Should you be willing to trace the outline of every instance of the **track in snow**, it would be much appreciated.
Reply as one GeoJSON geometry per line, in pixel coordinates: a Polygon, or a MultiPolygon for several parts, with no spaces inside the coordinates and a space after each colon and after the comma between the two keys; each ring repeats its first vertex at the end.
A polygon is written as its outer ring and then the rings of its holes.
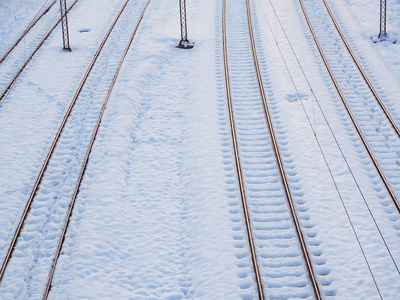
{"type": "Polygon", "coordinates": [[[313,29],[321,50],[321,54],[330,70],[332,78],[344,104],[357,129],[370,156],[392,198],[392,199],[400,213],[400,206],[397,199],[400,195],[400,179],[398,175],[400,171],[400,135],[397,127],[370,83],[366,78],[359,65],[352,53],[350,47],[344,43],[344,37],[331,19],[329,7],[325,1],[305,1],[299,0],[304,7],[305,16],[309,21],[313,29]]]}
{"type": "MultiPolygon", "coordinates": [[[[232,101],[232,135],[238,146],[237,163],[239,182],[243,181],[242,198],[244,202],[245,217],[251,220],[248,228],[250,245],[254,242],[253,258],[260,300],[264,298],[264,293],[269,299],[290,298],[320,298],[319,289],[316,282],[310,281],[310,277],[314,280],[314,275],[305,244],[301,248],[298,241],[302,236],[300,227],[296,228],[294,223],[298,224],[296,213],[288,208],[292,205],[289,190],[285,191],[285,176],[278,168],[279,150],[275,150],[267,125],[266,114],[268,114],[263,105],[264,100],[261,96],[263,89],[254,64],[257,59],[256,54],[252,48],[252,41],[249,37],[248,19],[246,18],[249,2],[228,1],[226,22],[227,56],[226,67],[228,102],[232,101]],[[262,286],[257,278],[261,276],[262,286]],[[246,211],[248,205],[248,217],[246,211]]],[[[271,134],[274,130],[270,126],[271,134]]]]}
{"type": "MultiPolygon", "coordinates": [[[[0,66],[0,90],[4,90],[0,95],[0,101],[4,100],[4,98],[10,90],[30,61],[31,60],[61,21],[61,18],[58,18],[57,10],[53,9],[44,20],[43,20],[38,25],[36,22],[31,25],[35,25],[34,29],[41,31],[36,36],[33,31],[25,32],[20,38],[20,39],[24,38],[22,42],[17,41],[14,45],[3,57],[0,66]],[[24,36],[28,33],[28,37],[24,36]]],[[[67,13],[74,7],[78,0],[75,0],[67,9],[67,13]]]]}
{"type": "MultiPolygon", "coordinates": [[[[27,298],[36,297],[42,293],[41,289],[53,262],[57,242],[60,241],[60,245],[56,255],[58,257],[62,244],[71,211],[67,213],[74,190],[75,184],[79,184],[82,177],[78,175],[83,172],[80,168],[85,160],[84,169],[88,159],[81,145],[92,144],[94,139],[93,128],[100,123],[99,112],[104,110],[103,100],[113,79],[115,72],[107,72],[108,69],[115,70],[120,68],[120,59],[126,52],[125,47],[132,38],[131,31],[135,33],[143,15],[143,3],[131,3],[127,0],[114,21],[88,71],[75,97],[78,101],[71,104],[71,114],[67,113],[65,117],[66,124],[61,126],[54,143],[55,149],[51,149],[46,162],[37,181],[38,190],[34,189],[19,228],[23,228],[20,233],[17,228],[15,239],[9,250],[9,256],[7,256],[2,268],[0,294],[5,297],[16,295],[27,298]],[[136,26],[130,22],[132,14],[139,20],[136,26]]],[[[50,280],[44,298],[47,298],[54,269],[52,269],[50,280]]]]}
{"type": "MultiPolygon", "coordinates": [[[[359,214],[362,210],[366,211],[363,213],[364,217],[361,223],[364,224],[362,230],[360,230],[361,228],[356,229],[356,230],[364,247],[364,250],[372,268],[371,274],[375,276],[378,293],[380,288],[382,293],[381,297],[385,298],[391,294],[388,294],[393,292],[385,286],[388,284],[383,282],[391,278],[392,281],[399,276],[397,267],[396,262],[398,256],[393,254],[397,252],[396,247],[393,247],[393,243],[390,245],[386,245],[387,241],[386,238],[394,238],[394,237],[391,232],[391,229],[385,227],[383,224],[393,222],[390,227],[393,226],[395,230],[398,230],[398,226],[394,224],[398,221],[398,216],[393,216],[394,211],[393,209],[395,206],[388,202],[390,196],[386,191],[381,188],[383,185],[379,179],[379,175],[377,173],[373,168],[373,165],[368,157],[367,159],[367,153],[363,147],[357,151],[362,158],[364,166],[366,170],[369,174],[368,175],[371,179],[372,185],[372,189],[374,189],[382,195],[375,195],[374,203],[370,202],[368,198],[374,198],[373,194],[368,194],[367,189],[363,190],[364,183],[359,181],[355,181],[356,185],[360,184],[360,193],[364,193],[363,199],[364,197],[364,205],[359,206],[358,212],[359,214]],[[371,232],[368,236],[368,240],[372,240],[373,235],[374,237],[374,242],[380,240],[385,243],[384,247],[380,251],[382,252],[376,256],[372,253],[370,248],[371,246],[361,240],[366,238],[362,236],[366,233],[362,232],[368,227],[371,227],[371,232]],[[381,267],[377,267],[377,263],[387,266],[387,272],[381,272],[381,267]],[[384,256],[387,262],[380,261],[384,256]],[[385,209],[386,213],[382,214],[381,209],[385,209]],[[369,218],[370,222],[369,224],[365,223],[369,218]],[[366,206],[369,201],[369,207],[366,206]],[[379,204],[382,207],[378,208],[379,204]],[[382,219],[382,216],[387,219],[382,219]],[[370,219],[370,218],[375,218],[374,220],[370,219]],[[382,232],[378,232],[377,229],[381,231],[382,232]],[[374,230],[373,227],[377,227],[374,230]],[[388,277],[385,279],[383,278],[388,277]]],[[[351,210],[355,209],[350,207],[357,202],[355,200],[354,203],[347,203],[348,208],[350,212],[351,219],[353,219],[356,228],[360,226],[357,224],[361,221],[354,221],[361,216],[354,212],[351,212],[351,210]]],[[[347,120],[347,115],[343,107],[342,103],[336,103],[335,106],[342,108],[337,110],[343,115],[342,120],[347,120]]],[[[328,51],[330,48],[326,45],[329,45],[328,37],[324,40],[324,31],[330,32],[325,28],[325,30],[320,30],[319,33],[323,40],[325,41],[325,45],[328,51]]],[[[343,71],[344,74],[342,77],[338,76],[334,77],[340,77],[339,82],[344,84],[342,80],[344,76],[349,76],[347,82],[349,85],[354,72],[350,76],[347,72],[343,71]]],[[[344,47],[343,51],[337,51],[337,54],[341,55],[348,54],[347,50],[344,47]]],[[[366,93],[369,91],[372,96],[371,90],[367,85],[366,88],[362,91],[366,93]]],[[[340,39],[339,35],[337,33],[338,39],[333,41],[336,47],[340,39]]],[[[350,137],[354,137],[353,129],[347,133],[350,137]]],[[[354,170],[353,168],[353,172],[358,173],[355,177],[358,177],[360,174],[359,170],[354,170]]],[[[359,72],[357,66],[353,64],[355,72],[359,72]]],[[[326,25],[322,20],[326,18],[321,17],[321,24],[326,25]]],[[[314,16],[319,15],[318,16],[322,15],[314,11],[314,16]]],[[[350,65],[351,59],[348,60],[346,65],[350,65]]],[[[357,140],[357,138],[350,138],[353,142],[357,140]]],[[[361,79],[357,82],[362,82],[361,78],[361,74],[358,75],[361,79]]],[[[337,30],[333,28],[333,33],[337,30]]],[[[354,164],[350,160],[350,165],[354,164]]],[[[322,137],[321,132],[318,136],[322,137]]],[[[332,65],[334,60],[331,56],[332,60],[332,65]]],[[[357,180],[355,178],[350,181],[357,180]]],[[[341,73],[337,71],[338,75],[341,73]]],[[[393,136],[396,136],[395,132],[393,136]]],[[[321,5],[323,8],[323,3],[321,5]]],[[[375,102],[376,106],[378,104],[375,102]]],[[[387,126],[390,127],[390,124],[387,126]]],[[[331,55],[333,51],[331,51],[331,55]]],[[[360,196],[356,196],[357,198],[360,196]]],[[[394,213],[397,214],[398,212],[394,213]]]]}
{"type": "Polygon", "coordinates": [[[57,0],[53,0],[45,9],[44,7],[45,3],[32,21],[21,35],[14,43],[4,54],[0,59],[0,65],[6,58],[16,47],[26,36],[35,25],[41,20],[43,20],[42,17],[48,13],[54,5],[56,1],[57,0]],[[44,8],[43,12],[40,11],[44,8]]]}

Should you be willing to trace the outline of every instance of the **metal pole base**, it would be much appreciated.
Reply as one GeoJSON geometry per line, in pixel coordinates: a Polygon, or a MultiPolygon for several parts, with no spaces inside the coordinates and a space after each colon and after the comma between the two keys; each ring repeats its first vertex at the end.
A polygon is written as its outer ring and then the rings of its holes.
{"type": "Polygon", "coordinates": [[[371,39],[373,43],[384,42],[384,41],[388,42],[392,42],[390,43],[395,44],[397,42],[396,38],[388,36],[387,34],[381,34],[376,37],[377,36],[372,36],[371,39]]]}
{"type": "Polygon", "coordinates": [[[194,46],[194,44],[192,44],[187,40],[181,40],[179,44],[176,48],[187,49],[192,49],[194,46]]]}
{"type": "Polygon", "coordinates": [[[71,48],[63,48],[64,51],[67,51],[72,52],[71,48]]]}

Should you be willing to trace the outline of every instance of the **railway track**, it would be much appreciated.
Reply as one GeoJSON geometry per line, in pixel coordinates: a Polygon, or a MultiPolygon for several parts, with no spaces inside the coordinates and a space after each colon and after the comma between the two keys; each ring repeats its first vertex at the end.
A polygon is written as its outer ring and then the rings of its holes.
{"type": "MultiPolygon", "coordinates": [[[[302,297],[312,297],[321,298],[313,273],[311,264],[306,251],[302,254],[296,247],[297,234],[301,238],[301,227],[297,226],[297,232],[293,230],[291,217],[294,216],[294,223],[298,225],[293,203],[285,204],[291,198],[290,191],[284,172],[283,164],[280,160],[278,145],[275,137],[259,68],[252,29],[249,1],[240,5],[226,18],[226,2],[233,4],[234,0],[224,0],[223,21],[224,25],[224,52],[225,70],[232,134],[235,145],[235,152],[241,192],[252,253],[259,295],[260,299],[283,290],[286,295],[291,296],[301,290],[302,297]],[[283,257],[287,257],[281,268],[287,268],[282,277],[275,272],[278,264],[283,261],[283,257]],[[251,44],[244,45],[243,38],[249,31],[251,44]],[[230,25],[229,30],[225,28],[226,19],[230,25]],[[249,55],[241,55],[246,50],[249,55]],[[283,179],[275,181],[280,175],[283,179]],[[268,128],[264,125],[267,118],[268,128]],[[308,275],[313,283],[309,284],[308,275]],[[244,47],[236,49],[238,44],[244,47]],[[243,80],[243,74],[249,75],[243,80]],[[275,167],[278,160],[279,168],[275,167]],[[274,244],[273,248],[268,244],[274,244]]],[[[60,160],[52,165],[52,158],[47,161],[47,165],[32,198],[44,201],[35,207],[35,216],[46,214],[43,210],[46,197],[53,197],[54,203],[59,200],[58,195],[73,194],[71,204],[66,203],[60,204],[61,208],[51,209],[51,213],[58,214],[68,206],[66,221],[63,225],[61,239],[58,245],[56,257],[47,284],[45,299],[48,295],[57,260],[61,250],[68,223],[90,153],[104,110],[123,61],[122,59],[113,78],[109,78],[112,83],[107,93],[106,100],[96,112],[92,114],[74,115],[71,107],[62,126],[68,127],[69,120],[75,118],[75,122],[79,123],[86,118],[96,119],[94,133],[88,142],[90,144],[80,171],[78,169],[81,165],[77,162],[73,167],[79,178],[75,188],[70,185],[58,187],[57,195],[46,195],[51,188],[55,181],[62,184],[63,178],[56,165],[68,165],[68,150],[75,155],[81,155],[77,149],[70,149],[69,140],[85,131],[86,123],[73,134],[67,134],[63,141],[64,132],[62,127],[53,148],[54,155],[67,161],[60,160]],[[57,152],[60,144],[66,146],[57,152]],[[95,118],[99,109],[101,117],[95,118]]],[[[43,234],[48,229],[53,237],[56,231],[45,221],[43,234]]],[[[32,239],[30,230],[20,235],[26,242],[32,239]]],[[[150,1],[146,5],[134,30],[136,31],[150,1]]],[[[92,78],[91,85],[101,88],[102,84],[96,84],[92,78]]],[[[31,272],[33,264],[29,268],[30,275],[34,277],[38,273],[31,272]]],[[[30,252],[27,242],[22,250],[30,252]]],[[[82,82],[80,93],[86,94],[82,82]]],[[[130,46],[128,46],[122,56],[124,58],[130,46]]],[[[302,250],[307,250],[303,240],[302,250]]],[[[47,268],[40,266],[40,271],[47,268]]],[[[132,42],[134,34],[128,44],[132,42]]],[[[17,259],[22,260],[19,254],[17,259]]]]}
{"type": "Polygon", "coordinates": [[[319,52],[343,104],[367,152],[399,213],[400,207],[398,200],[400,189],[400,181],[397,174],[400,170],[400,132],[395,122],[366,75],[346,40],[326,1],[314,2],[299,0],[302,10],[319,52]]]}
{"type": "MultiPolygon", "coordinates": [[[[389,235],[393,233],[395,238],[397,228],[389,222],[396,222],[397,216],[390,216],[393,212],[396,215],[395,206],[391,204],[389,194],[385,192],[384,187],[379,180],[379,176],[375,171],[361,143],[358,139],[353,138],[356,134],[351,122],[346,122],[346,127],[351,127],[351,133],[347,132],[353,142],[357,141],[359,150],[356,151],[364,157],[363,162],[364,165],[369,164],[368,172],[374,173],[376,179],[373,182],[373,186],[378,184],[382,195],[377,195],[375,190],[371,193],[367,192],[368,188],[361,182],[363,175],[357,170],[353,169],[355,166],[354,162],[348,159],[350,149],[342,150],[346,147],[340,145],[342,141],[337,141],[343,139],[334,133],[338,127],[329,122],[326,116],[332,114],[321,107],[319,102],[322,102],[321,97],[316,97],[309,82],[310,78],[305,74],[298,58],[307,55],[296,54],[279,18],[271,1],[264,1],[270,4],[269,15],[273,18],[277,18],[285,37],[278,42],[276,30],[272,29],[265,12],[266,10],[262,9],[272,35],[275,41],[275,45],[278,49],[286,67],[286,72],[290,74],[291,80],[309,123],[313,131],[321,152],[325,158],[326,164],[330,171],[332,179],[335,183],[336,189],[345,210],[354,232],[355,237],[358,241],[361,250],[365,259],[365,263],[369,265],[370,272],[380,297],[388,296],[388,292],[382,284],[384,276],[388,276],[396,280],[399,274],[394,253],[396,253],[396,249],[395,244],[388,242],[390,240],[389,235]],[[307,96],[302,95],[300,80],[297,80],[294,70],[289,70],[288,66],[287,53],[284,54],[285,47],[291,54],[292,59],[297,61],[299,68],[298,72],[303,74],[305,80],[307,81],[310,92],[314,95],[318,110],[320,110],[322,119],[329,129],[330,133],[323,133],[324,129],[321,127],[322,123],[317,121],[318,127],[318,136],[314,122],[314,126],[311,121],[314,110],[310,104],[306,104],[307,96]],[[353,178],[348,181],[354,182],[355,191],[351,197],[351,201],[347,200],[344,187],[337,184],[338,178],[342,177],[343,172],[339,173],[332,168],[337,168],[341,164],[336,158],[335,161],[328,162],[332,159],[328,155],[330,146],[321,140],[326,139],[328,135],[332,135],[333,139],[333,144],[336,144],[347,166],[349,174],[353,178]],[[369,226],[368,242],[374,236],[382,241],[380,247],[382,247],[378,262],[382,257],[386,256],[386,262],[380,266],[388,269],[383,274],[377,267],[377,261],[375,255],[369,251],[368,247],[362,232],[356,222],[361,222],[363,231],[369,226]],[[386,220],[380,216],[381,206],[383,203],[382,198],[387,203],[383,206],[390,206],[391,210],[386,210],[386,220]],[[385,223],[394,228],[394,232],[383,228],[385,223]],[[357,211],[354,211],[353,205],[360,200],[357,211]],[[356,215],[362,211],[365,211],[360,215],[356,215]],[[363,219],[357,220],[361,215],[363,219]],[[305,109],[304,105],[310,107],[305,109]],[[335,129],[333,132],[332,125],[335,129]],[[371,197],[373,201],[370,202],[371,197]]],[[[335,106],[343,107],[340,99],[335,106]]],[[[340,115],[346,114],[345,108],[342,108],[340,115]]],[[[332,88],[333,98],[337,98],[337,95],[332,88]]],[[[297,5],[293,7],[297,14],[299,7],[297,5]]],[[[331,81],[327,75],[325,81],[331,81]]],[[[307,33],[308,36],[308,28],[303,28],[307,33]]],[[[324,66],[321,61],[320,65],[324,70],[324,66]]],[[[368,177],[375,178],[369,174],[368,177]]],[[[284,8],[280,8],[281,13],[284,8]]],[[[345,119],[341,117],[342,122],[345,119]]],[[[323,100],[328,102],[331,100],[323,100]]],[[[322,95],[318,92],[317,94],[322,95]]]]}
{"type": "Polygon", "coordinates": [[[321,296],[295,209],[277,143],[266,98],[259,68],[252,27],[249,1],[240,3],[232,0],[223,1],[223,40],[226,87],[233,143],[240,190],[257,286],[259,298],[272,297],[283,294],[287,297],[314,297],[321,300],[321,296]],[[280,264],[280,272],[276,271],[280,264]]]}
{"type": "MultiPolygon", "coordinates": [[[[26,39],[28,34],[35,25],[39,27],[38,23],[45,14],[49,13],[49,10],[53,7],[54,1],[41,15],[36,18],[34,22],[30,25],[7,52],[3,56],[0,61],[0,89],[3,90],[0,96],[0,104],[4,99],[5,97],[34,56],[56,28],[61,21],[60,17],[54,25],[54,14],[50,17],[40,22],[43,27],[41,33],[33,38],[33,40],[27,45],[28,51],[32,51],[26,59],[20,52],[25,52],[25,43],[20,43],[24,38],[26,39]],[[18,49],[20,50],[18,54],[18,49]]],[[[76,0],[68,7],[67,12],[69,12],[75,6],[78,0],[76,0]]]]}
{"type": "Polygon", "coordinates": [[[139,3],[132,3],[126,0],[115,18],[87,70],[63,120],[39,174],[9,248],[0,272],[0,294],[7,297],[8,293],[14,294],[12,290],[1,291],[16,282],[15,274],[25,274],[23,280],[25,284],[24,291],[18,291],[28,297],[34,295],[38,296],[40,286],[46,286],[43,299],[47,299],[58,258],[60,254],[69,221],[90,154],[102,117],[115,82],[128,51],[150,1],[139,3]],[[81,143],[88,144],[87,153],[83,153],[78,147],[81,143]],[[116,69],[115,73],[108,72],[104,75],[103,65],[109,68],[116,69]],[[138,19],[136,25],[130,22],[132,15],[138,19]],[[119,43],[127,47],[121,49],[115,46],[119,43]],[[72,141],[78,137],[79,143],[72,141]],[[113,35],[114,31],[123,33],[113,35]],[[27,243],[32,245],[27,250],[27,243]],[[103,99],[105,93],[105,101],[95,99],[103,99]],[[78,97],[86,100],[78,101],[78,97]],[[94,131],[89,129],[94,125],[94,131]],[[109,86],[108,90],[103,87],[109,86]]]}
{"type": "Polygon", "coordinates": [[[0,59],[0,65],[7,57],[17,46],[22,40],[37,23],[41,20],[44,15],[48,13],[53,6],[55,4],[56,0],[55,0],[49,4],[49,5],[44,11],[34,18],[34,19],[25,30],[12,46],[10,47],[0,59]]]}

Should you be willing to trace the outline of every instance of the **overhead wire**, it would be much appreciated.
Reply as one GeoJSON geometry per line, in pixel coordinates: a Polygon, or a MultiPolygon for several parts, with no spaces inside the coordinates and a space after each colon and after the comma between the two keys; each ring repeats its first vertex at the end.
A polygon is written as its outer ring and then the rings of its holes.
{"type": "MultiPolygon", "coordinates": [[[[359,192],[379,233],[396,268],[398,273],[400,274],[399,268],[390,250],[379,226],[372,212],[363,192],[345,155],[344,152],[337,139],[323,109],[319,101],[316,96],[308,78],[302,66],[290,40],[287,35],[286,31],[283,26],[275,10],[271,0],[268,0],[274,12],[278,19],[281,28],[298,64],[310,90],[326,123],[332,136],[333,137],[338,148],[354,181],[359,192]]],[[[301,102],[304,111],[308,119],[309,119],[307,112],[300,95],[298,92],[298,96],[301,102]]],[[[261,7],[263,11],[265,18],[266,16],[265,11],[261,5],[260,0],[258,0],[261,7]]],[[[318,140],[318,138],[315,130],[314,134],[318,140]]],[[[282,53],[281,53],[283,61],[285,61],[282,53]]],[[[290,73],[289,69],[287,68],[288,72],[290,73]]],[[[309,121],[310,125],[311,125],[310,119],[309,121]]]]}
{"type": "MultiPolygon", "coordinates": [[[[362,246],[350,217],[343,199],[323,149],[316,132],[315,124],[313,128],[313,126],[302,99],[283,55],[276,37],[273,32],[260,0],[258,0],[259,3],[274,39],[286,68],[301,104],[304,112],[305,112],[307,119],[313,133],[330,174],[332,180],[335,186],[335,188],[340,198],[345,211],[352,228],[369,269],[379,294],[382,298],[380,291],[362,246]]],[[[271,1],[269,0],[270,4],[275,16],[278,20],[286,39],[289,44],[298,64],[314,98],[335,141],[359,191],[372,218],[386,248],[398,272],[399,272],[399,269],[376,221],[361,189],[349,164],[337,139],[315,94],[293,47],[280,20],[280,19],[275,10],[271,1]]]]}

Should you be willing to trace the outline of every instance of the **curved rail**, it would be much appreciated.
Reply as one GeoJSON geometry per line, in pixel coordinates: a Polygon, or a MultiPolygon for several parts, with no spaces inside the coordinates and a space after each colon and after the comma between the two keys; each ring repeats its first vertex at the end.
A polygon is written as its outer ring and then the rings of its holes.
{"type": "Polygon", "coordinates": [[[295,225],[298,236],[300,241],[302,252],[303,252],[307,267],[316,297],[318,300],[322,299],[316,279],[314,273],[311,262],[298,219],[296,213],[288,182],[286,176],[275,135],[268,107],[263,84],[260,70],[257,57],[257,53],[254,38],[252,27],[251,17],[250,6],[249,0],[246,0],[247,8],[248,23],[251,42],[252,49],[255,68],[256,70],[258,83],[262,99],[264,110],[268,125],[275,154],[278,164],[285,191],[295,225]]]}
{"type": "MultiPolygon", "coordinates": [[[[379,165],[366,141],[366,140],[350,109],[346,100],[333,73],[325,56],[319,43],[304,6],[303,0],[299,0],[303,13],[316,45],[323,61],[338,93],[354,126],[362,141],[375,167],[396,207],[400,214],[400,205],[384,174],[379,165]]],[[[373,85],[369,85],[371,89],[373,85]]],[[[348,47],[348,44],[345,46],[348,47]]]]}
{"type": "Polygon", "coordinates": [[[10,48],[3,56],[0,60],[0,65],[6,58],[14,49],[25,36],[36,24],[51,8],[55,3],[58,0],[54,0],[44,11],[44,12],[37,17],[26,29],[13,45],[10,48]]]}
{"type": "Polygon", "coordinates": [[[260,300],[264,300],[264,295],[263,291],[261,278],[258,265],[257,260],[254,242],[251,229],[250,219],[248,211],[241,166],[239,158],[238,145],[237,141],[235,125],[233,115],[232,100],[231,95],[229,74],[228,65],[227,48],[226,25],[226,0],[223,0],[222,18],[223,36],[223,45],[224,61],[225,77],[227,97],[231,130],[234,150],[236,167],[237,171],[240,191],[246,226],[247,232],[255,275],[257,284],[257,288],[260,300]]]}
{"type": "MultiPolygon", "coordinates": [[[[0,96],[0,102],[1,102],[7,93],[18,78],[29,62],[33,57],[48,38],[57,26],[61,21],[61,17],[57,22],[43,38],[39,43],[38,45],[19,70],[7,86],[0,96]]],[[[78,1],[79,0],[75,0],[71,6],[67,9],[67,13],[73,8],[78,1]]]]}
{"type": "MultiPolygon", "coordinates": [[[[281,159],[274,131],[267,104],[265,93],[258,62],[257,55],[252,27],[250,7],[249,0],[246,0],[248,26],[249,30],[253,57],[255,68],[257,75],[257,79],[268,127],[270,133],[274,151],[278,164],[280,173],[292,216],[296,229],[299,238],[300,244],[314,291],[315,295],[318,300],[322,299],[312,266],[304,239],[295,210],[293,201],[281,159]]],[[[247,206],[239,157],[235,126],[233,115],[232,102],[230,89],[226,39],[226,30],[225,13],[226,0],[223,0],[223,43],[226,86],[229,114],[232,135],[236,166],[237,170],[241,196],[243,205],[245,218],[249,241],[259,294],[260,299],[264,299],[261,280],[258,268],[254,244],[251,232],[250,221],[247,206]]]]}
{"type": "Polygon", "coordinates": [[[2,279],[15,247],[17,240],[20,235],[23,225],[30,210],[32,203],[40,184],[55,148],[62,132],[79,95],[80,94],[87,79],[97,59],[109,36],[119,18],[126,6],[130,0],[126,0],[113,22],[94,56],[94,57],[79,86],[57,132],[56,136],[52,144],[36,181],[19,223],[14,234],[13,240],[10,245],[6,256],[2,266],[0,270],[0,283],[2,279]]]}
{"type": "Polygon", "coordinates": [[[72,213],[76,200],[77,196],[79,192],[82,180],[85,173],[91,152],[103,115],[108,103],[109,99],[123,63],[132,43],[142,19],[151,1],[149,0],[144,8],[140,17],[132,34],[127,46],[121,59],[117,70],[113,78],[113,80],[109,89],[97,122],[91,139],[90,144],[85,157],[78,180],[71,202],[61,236],[55,257],[54,261],[49,277],[45,293],[43,299],[47,300],[51,287],[52,281],[57,263],[60,255],[65,237],[72,213]]]}
{"type": "Polygon", "coordinates": [[[389,121],[399,137],[400,137],[400,131],[398,127],[390,115],[382,101],[377,93],[374,88],[357,59],[354,54],[344,35],[337,22],[326,0],[322,0],[334,24],[348,51],[360,72],[366,83],[370,89],[375,98],[384,112],[389,121]]]}

